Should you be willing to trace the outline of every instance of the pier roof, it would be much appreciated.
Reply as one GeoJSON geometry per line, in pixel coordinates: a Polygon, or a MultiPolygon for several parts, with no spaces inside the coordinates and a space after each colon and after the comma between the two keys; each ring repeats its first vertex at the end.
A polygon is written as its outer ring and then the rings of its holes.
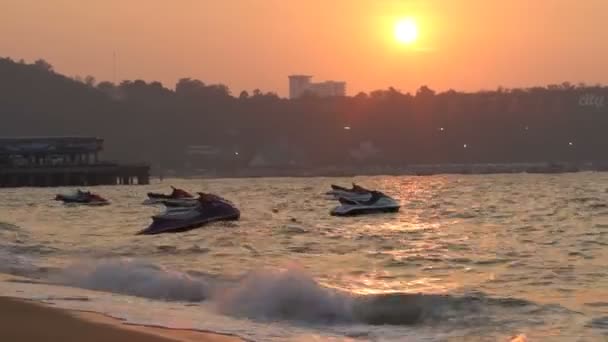
{"type": "Polygon", "coordinates": [[[0,154],[16,154],[39,153],[91,153],[98,152],[103,149],[103,139],[95,137],[63,136],[55,136],[53,137],[0,137],[0,154]]]}

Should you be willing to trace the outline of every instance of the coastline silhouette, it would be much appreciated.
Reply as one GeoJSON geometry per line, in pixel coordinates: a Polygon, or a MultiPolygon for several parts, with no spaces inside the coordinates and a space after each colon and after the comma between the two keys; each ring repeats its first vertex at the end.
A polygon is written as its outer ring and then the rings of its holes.
{"type": "Polygon", "coordinates": [[[483,163],[604,162],[607,148],[608,107],[604,106],[604,98],[608,96],[608,86],[564,83],[540,87],[505,89],[467,93],[452,90],[438,93],[422,85],[415,94],[403,93],[393,88],[343,97],[317,97],[309,93],[297,99],[282,99],[274,93],[256,90],[234,94],[223,84],[207,84],[200,80],[185,78],[178,81],[174,91],[157,82],[130,80],[115,84],[106,81],[97,83],[93,77],[73,79],[55,72],[50,64],[42,59],[30,64],[0,58],[0,109],[4,119],[0,131],[3,136],[70,135],[96,135],[107,139],[106,154],[111,160],[145,160],[164,169],[185,170],[192,168],[217,170],[221,172],[256,166],[298,168],[302,169],[327,166],[356,167],[360,165],[397,166],[425,163],[483,163]],[[193,147],[203,147],[206,152],[193,152],[193,147]]]}

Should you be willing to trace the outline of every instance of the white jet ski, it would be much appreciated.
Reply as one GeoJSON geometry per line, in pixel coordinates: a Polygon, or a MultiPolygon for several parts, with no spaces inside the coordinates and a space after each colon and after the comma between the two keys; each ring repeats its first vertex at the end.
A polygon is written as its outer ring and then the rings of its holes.
{"type": "Polygon", "coordinates": [[[400,204],[392,198],[378,191],[371,191],[369,200],[355,200],[348,198],[339,198],[340,205],[335,208],[331,211],[331,215],[336,216],[351,216],[369,214],[377,213],[398,212],[400,208],[400,204]]]}

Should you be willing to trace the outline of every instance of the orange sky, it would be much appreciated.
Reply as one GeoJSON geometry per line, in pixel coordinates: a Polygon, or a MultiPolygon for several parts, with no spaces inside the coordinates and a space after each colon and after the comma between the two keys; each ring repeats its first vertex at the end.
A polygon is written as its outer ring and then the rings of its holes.
{"type": "Polygon", "coordinates": [[[349,95],[392,86],[403,91],[413,91],[425,83],[435,90],[457,89],[462,90],[494,89],[500,85],[507,87],[539,85],[564,82],[608,83],[608,0],[508,0],[431,0],[425,1],[367,0],[0,0],[0,55],[28,61],[43,57],[60,72],[72,76],[94,75],[98,80],[113,80],[112,55],[116,50],[118,80],[129,79],[159,80],[171,89],[180,77],[198,78],[207,83],[225,83],[235,93],[256,88],[287,96],[287,75],[294,73],[312,74],[318,81],[330,79],[346,81],[349,95]],[[413,46],[402,46],[395,42],[392,31],[395,19],[408,16],[418,21],[420,38],[413,46]]]}

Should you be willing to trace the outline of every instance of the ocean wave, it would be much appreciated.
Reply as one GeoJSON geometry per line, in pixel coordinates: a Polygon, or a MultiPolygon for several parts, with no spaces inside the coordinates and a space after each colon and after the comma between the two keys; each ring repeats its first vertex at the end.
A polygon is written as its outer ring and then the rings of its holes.
{"type": "Polygon", "coordinates": [[[517,310],[522,308],[539,307],[533,303],[523,300],[508,298],[490,298],[481,293],[460,296],[433,294],[392,293],[386,294],[360,295],[327,287],[321,284],[303,270],[296,268],[283,270],[261,270],[252,272],[232,286],[228,286],[212,294],[210,299],[215,302],[216,309],[223,314],[257,320],[283,320],[330,324],[337,323],[352,323],[374,325],[404,325],[445,323],[464,324],[475,324],[487,321],[495,310],[517,310]]]}
{"type": "Polygon", "coordinates": [[[352,310],[357,321],[373,325],[399,325],[432,324],[443,322],[473,322],[488,319],[483,313],[488,306],[496,303],[485,301],[482,297],[468,296],[455,296],[436,294],[424,294],[393,293],[359,297],[352,310]]]}
{"type": "Polygon", "coordinates": [[[16,231],[20,230],[20,227],[16,225],[4,222],[0,222],[0,231],[16,231]]]}
{"type": "Polygon", "coordinates": [[[26,244],[19,240],[17,244],[10,245],[9,249],[13,255],[19,255],[38,256],[47,255],[59,252],[61,251],[59,249],[45,244],[26,244]]]}
{"type": "Polygon", "coordinates": [[[3,273],[21,276],[29,276],[33,274],[38,271],[38,267],[35,264],[35,260],[32,258],[13,253],[10,248],[10,246],[0,246],[0,273],[3,273]]]}
{"type": "MultiPolygon", "coordinates": [[[[543,309],[540,305],[517,299],[488,297],[481,293],[462,295],[395,293],[362,295],[328,287],[320,283],[304,270],[294,267],[281,270],[263,269],[253,271],[240,278],[224,278],[193,271],[186,273],[171,270],[148,262],[131,259],[110,259],[76,263],[63,269],[42,275],[51,283],[88,289],[141,297],[158,300],[197,302],[208,300],[213,308],[219,313],[235,317],[264,321],[270,320],[275,321],[279,320],[318,324],[348,323],[374,325],[455,324],[479,324],[495,317],[499,320],[501,315],[494,310],[543,309]]],[[[33,263],[19,257],[0,254],[0,273],[7,264],[24,269],[37,269],[33,263]]]]}
{"type": "Polygon", "coordinates": [[[214,293],[215,306],[219,312],[230,315],[255,319],[292,320],[329,323],[340,321],[351,321],[352,296],[322,286],[304,272],[297,269],[289,269],[287,270],[263,270],[252,272],[231,287],[214,293]]]}
{"type": "Polygon", "coordinates": [[[608,336],[608,316],[604,316],[602,317],[598,317],[591,320],[589,322],[586,326],[590,328],[592,328],[602,330],[604,335],[608,336]]]}
{"type": "Polygon", "coordinates": [[[111,292],[148,298],[172,301],[201,301],[207,298],[209,288],[207,283],[202,278],[195,278],[185,273],[174,271],[146,262],[129,259],[120,259],[91,262],[83,262],[74,264],[66,268],[53,277],[53,281],[65,285],[74,286],[87,289],[111,292]]]}

